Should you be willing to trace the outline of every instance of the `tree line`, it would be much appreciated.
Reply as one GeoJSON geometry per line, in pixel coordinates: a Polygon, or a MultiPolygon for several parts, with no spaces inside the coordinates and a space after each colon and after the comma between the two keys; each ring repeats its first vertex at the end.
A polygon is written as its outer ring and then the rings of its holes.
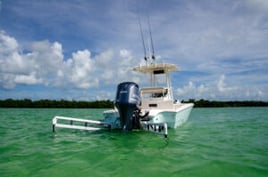
{"type": "Polygon", "coordinates": [[[186,101],[183,100],[182,102],[187,103],[193,103],[195,104],[194,107],[263,107],[268,106],[268,102],[260,101],[213,101],[201,99],[200,100],[190,99],[186,101]]]}
{"type": "MultiPolygon", "coordinates": [[[[59,100],[50,100],[46,99],[33,101],[34,100],[26,99],[19,100],[11,99],[6,99],[4,100],[0,100],[0,107],[5,108],[113,108],[114,106],[114,102],[110,100],[91,101],[59,100]]],[[[213,101],[201,99],[200,100],[190,99],[188,100],[182,100],[183,103],[195,103],[194,107],[254,107],[258,106],[259,107],[268,106],[268,102],[260,101],[213,101]]]]}
{"type": "Polygon", "coordinates": [[[113,108],[113,102],[109,100],[93,101],[88,101],[62,100],[50,100],[46,99],[42,100],[38,100],[34,101],[29,99],[16,100],[12,99],[8,99],[4,100],[0,100],[0,107],[5,108],[113,108]]]}

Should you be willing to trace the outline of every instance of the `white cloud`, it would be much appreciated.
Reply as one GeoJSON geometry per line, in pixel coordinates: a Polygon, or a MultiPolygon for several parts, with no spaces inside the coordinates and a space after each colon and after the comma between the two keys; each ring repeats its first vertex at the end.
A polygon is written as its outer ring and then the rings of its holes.
{"type": "Polygon", "coordinates": [[[224,92],[222,93],[227,92],[227,93],[232,91],[235,90],[236,90],[238,89],[234,87],[230,87],[226,86],[225,79],[225,75],[221,75],[220,78],[217,83],[217,88],[219,92],[224,92]]]}
{"type": "Polygon", "coordinates": [[[23,61],[22,57],[19,55],[18,50],[19,52],[18,44],[15,38],[6,35],[4,31],[0,31],[0,70],[9,73],[19,72],[23,72],[28,68],[24,68],[27,67],[23,61]]]}
{"type": "Polygon", "coordinates": [[[265,88],[259,88],[255,86],[229,86],[226,82],[226,77],[225,75],[221,75],[217,80],[212,81],[207,84],[202,84],[198,85],[198,86],[191,81],[187,84],[182,87],[175,90],[175,97],[177,97],[181,99],[200,99],[219,100],[262,100],[262,99],[267,97],[267,93],[264,92],[265,88]]]}
{"type": "Polygon", "coordinates": [[[13,74],[9,74],[9,73],[4,74],[0,72],[0,83],[1,87],[5,88],[3,89],[9,89],[7,90],[12,89],[16,86],[16,85],[14,81],[15,77],[13,74]]]}
{"type": "Polygon", "coordinates": [[[83,89],[88,88],[94,87],[98,87],[99,83],[99,80],[93,76],[93,72],[95,71],[95,63],[93,59],[91,59],[91,55],[90,51],[86,50],[82,51],[76,51],[78,52],[72,54],[72,58],[68,59],[64,66],[64,73],[66,77],[75,87],[83,89]]]}
{"type": "Polygon", "coordinates": [[[0,44],[0,59],[1,67],[0,65],[1,81],[1,86],[4,88],[14,88],[18,84],[43,84],[48,85],[53,84],[53,78],[55,74],[62,65],[63,59],[61,44],[57,42],[52,43],[45,41],[34,42],[31,47],[31,51],[26,53],[22,53],[18,43],[15,38],[11,37],[3,32],[1,32],[0,35],[1,39],[0,44]],[[3,79],[9,77],[8,83],[3,79]]]}
{"type": "Polygon", "coordinates": [[[14,52],[18,50],[18,44],[15,38],[11,37],[7,35],[6,34],[4,31],[0,31],[0,53],[3,54],[8,54],[14,52]]]}
{"type": "Polygon", "coordinates": [[[175,95],[180,99],[190,99],[192,98],[197,99],[205,97],[203,96],[207,94],[208,94],[211,88],[208,87],[203,84],[197,86],[191,81],[189,81],[187,85],[185,85],[181,88],[177,88],[175,91],[175,95]]]}
{"type": "Polygon", "coordinates": [[[40,84],[42,83],[42,79],[41,78],[37,79],[36,77],[36,73],[34,72],[32,73],[31,73],[28,75],[18,75],[14,78],[14,82],[17,84],[28,84],[26,85],[40,84]]]}
{"type": "MultiPolygon", "coordinates": [[[[92,57],[91,53],[88,49],[75,51],[69,59],[64,59],[62,45],[58,42],[40,41],[32,43],[30,51],[26,53],[22,53],[19,45],[16,39],[1,31],[0,35],[1,39],[0,48],[0,84],[3,89],[13,89],[17,84],[30,85],[35,85],[37,84],[52,87],[69,89],[76,88],[86,90],[90,88],[103,88],[112,84],[114,91],[118,82],[129,81],[133,81],[145,86],[149,78],[132,71],[132,67],[145,62],[141,59],[136,59],[129,50],[123,49],[116,51],[112,49],[107,50],[97,55],[92,57]]],[[[190,81],[181,88],[175,88],[175,95],[180,99],[187,99],[191,98],[198,99],[219,99],[232,100],[244,98],[245,99],[259,99],[266,98],[267,94],[264,87],[247,85],[248,84],[241,85],[241,80],[249,79],[250,80],[256,80],[257,75],[251,76],[244,76],[240,75],[227,79],[225,74],[220,74],[219,78],[212,80],[215,76],[205,76],[205,78],[199,77],[198,80],[194,79],[190,81]]],[[[228,60],[221,66],[217,66],[212,62],[210,70],[219,70],[218,74],[223,72],[222,67],[228,67],[233,70],[237,69],[232,67],[228,60]]],[[[257,60],[250,62],[241,64],[245,69],[254,63],[255,67],[258,66],[262,69],[262,60],[257,60]]],[[[108,91],[98,90],[99,95],[95,99],[99,99],[107,97],[111,98],[113,94],[108,91]]],[[[209,65],[204,65],[204,67],[209,68],[209,65]]],[[[265,77],[260,77],[260,79],[265,79],[265,77]]],[[[239,72],[243,72],[242,68],[239,72]]],[[[87,93],[83,95],[89,96],[87,93]]]]}
{"type": "Polygon", "coordinates": [[[40,84],[47,86],[63,87],[65,88],[70,87],[84,89],[100,87],[100,83],[105,84],[115,84],[127,80],[132,80],[133,76],[139,77],[131,72],[133,65],[137,65],[131,54],[128,50],[124,49],[117,52],[111,49],[105,51],[94,57],[91,56],[91,53],[88,49],[75,51],[70,58],[66,60],[64,59],[62,45],[58,42],[41,41],[33,42],[29,52],[25,53],[20,52],[19,45],[16,39],[2,32],[1,31],[0,56],[1,56],[0,61],[1,65],[0,70],[1,75],[0,80],[1,86],[6,89],[12,89],[18,84],[23,84],[27,85],[40,84]]]}

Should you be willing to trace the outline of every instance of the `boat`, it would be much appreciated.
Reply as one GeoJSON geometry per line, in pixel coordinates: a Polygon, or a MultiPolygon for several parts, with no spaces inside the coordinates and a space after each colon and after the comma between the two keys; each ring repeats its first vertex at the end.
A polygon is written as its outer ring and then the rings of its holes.
{"type": "MultiPolygon", "coordinates": [[[[186,122],[194,105],[193,103],[182,103],[178,100],[174,100],[173,96],[173,92],[169,73],[173,71],[178,71],[177,65],[172,64],[163,63],[159,64],[154,64],[139,66],[133,68],[134,71],[150,75],[150,87],[141,88],[139,91],[141,102],[140,100],[140,105],[138,105],[139,112],[141,113],[141,121],[145,120],[149,123],[155,124],[160,123],[166,123],[168,128],[176,128],[180,126],[185,122],[186,122]]],[[[116,106],[115,109],[106,111],[103,113],[104,117],[104,122],[109,123],[115,128],[122,128],[120,124],[120,114],[116,106]]],[[[131,84],[127,82],[125,82],[120,84],[131,84]]]]}
{"type": "Polygon", "coordinates": [[[55,132],[57,127],[60,128],[64,128],[93,131],[100,130],[104,128],[113,129],[121,129],[122,131],[143,130],[163,135],[167,138],[168,134],[168,128],[172,128],[174,129],[180,126],[185,122],[186,122],[194,105],[193,103],[183,103],[173,98],[173,93],[170,76],[170,72],[178,71],[178,67],[174,64],[164,63],[156,63],[155,60],[154,50],[150,26],[149,24],[152,53],[151,57],[152,61],[149,65],[146,55],[146,49],[143,36],[141,24],[140,22],[140,28],[144,51],[145,64],[134,67],[133,71],[143,74],[148,74],[150,77],[149,87],[140,88],[138,84],[134,82],[123,82],[118,84],[114,104],[114,109],[108,110],[103,112],[104,119],[100,121],[83,119],[70,117],[55,116],[52,120],[53,130],[55,132]],[[70,123],[66,125],[66,121],[70,123]]]}
{"type": "Polygon", "coordinates": [[[53,130],[55,133],[56,127],[93,131],[99,130],[104,128],[115,129],[120,129],[124,131],[140,130],[144,130],[160,134],[162,134],[167,137],[169,128],[175,129],[182,125],[188,119],[194,104],[192,103],[183,103],[173,98],[173,92],[170,77],[170,72],[178,71],[178,67],[174,64],[162,63],[158,64],[154,63],[150,64],[145,64],[133,68],[133,71],[150,75],[150,83],[148,87],[140,88],[138,84],[134,82],[123,82],[118,85],[114,105],[115,105],[114,109],[108,110],[103,112],[104,119],[100,121],[95,120],[91,120],[69,117],[55,116],[52,121],[53,126],[53,130]],[[70,121],[70,125],[62,122],[57,121],[70,121]]]}

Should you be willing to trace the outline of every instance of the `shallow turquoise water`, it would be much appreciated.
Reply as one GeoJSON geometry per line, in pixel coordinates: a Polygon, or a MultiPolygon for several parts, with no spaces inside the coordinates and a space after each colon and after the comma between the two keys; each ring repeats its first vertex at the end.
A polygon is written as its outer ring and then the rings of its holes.
{"type": "Polygon", "coordinates": [[[122,133],[118,131],[107,132],[103,131],[92,133],[84,131],[57,129],[56,134],[52,133],[51,119],[56,115],[69,116],[93,119],[101,119],[103,110],[99,109],[0,109],[0,177],[23,176],[30,176],[37,177],[54,176],[61,177],[105,176],[174,176],[178,177],[191,176],[222,176],[226,177],[239,176],[268,176],[268,107],[264,108],[195,108],[187,122],[176,130],[169,130],[169,137],[167,141],[161,136],[150,133],[137,131],[129,133],[122,133]]]}

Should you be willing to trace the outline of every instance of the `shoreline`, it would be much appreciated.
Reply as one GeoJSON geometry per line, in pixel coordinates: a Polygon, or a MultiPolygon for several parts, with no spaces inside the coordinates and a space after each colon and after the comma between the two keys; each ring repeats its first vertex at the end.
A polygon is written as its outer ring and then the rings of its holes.
{"type": "MultiPolygon", "coordinates": [[[[92,101],[60,100],[50,100],[46,99],[42,100],[36,100],[24,99],[20,100],[12,99],[7,99],[3,100],[0,100],[0,108],[111,108],[115,107],[113,101],[109,100],[99,100],[92,101]]],[[[199,100],[190,99],[188,100],[183,100],[180,102],[185,103],[194,103],[194,108],[213,107],[266,107],[268,106],[268,102],[262,101],[213,101],[201,99],[199,100]]]]}

